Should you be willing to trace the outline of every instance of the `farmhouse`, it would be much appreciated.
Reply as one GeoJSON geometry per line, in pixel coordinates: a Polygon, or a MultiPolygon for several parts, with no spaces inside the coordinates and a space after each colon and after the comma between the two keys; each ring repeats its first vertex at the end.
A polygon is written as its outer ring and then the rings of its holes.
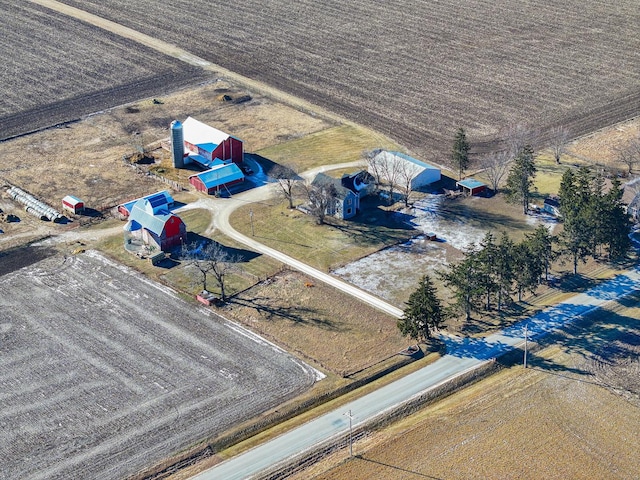
{"type": "Polygon", "coordinates": [[[183,221],[176,215],[169,211],[162,195],[158,195],[149,199],[145,198],[137,200],[131,209],[128,222],[124,227],[125,246],[127,250],[136,252],[143,247],[152,250],[168,251],[173,247],[180,245],[186,240],[186,227],[183,221]]]}
{"type": "Polygon", "coordinates": [[[456,182],[456,186],[466,195],[470,195],[471,196],[480,194],[486,190],[486,184],[483,183],[473,178],[468,178],[463,180],[456,182]]]}
{"type": "Polygon", "coordinates": [[[174,205],[174,200],[167,190],[155,193],[146,196],[139,199],[135,199],[125,203],[119,205],[117,209],[119,213],[123,218],[127,218],[130,214],[132,209],[137,202],[142,199],[150,200],[154,204],[158,205],[163,204],[166,206],[167,210],[174,205]]]}
{"type": "Polygon", "coordinates": [[[368,172],[380,181],[385,182],[402,183],[404,178],[410,178],[410,184],[412,189],[418,189],[422,187],[441,180],[441,173],[440,169],[436,167],[399,152],[380,151],[373,158],[369,165],[368,172]]]}
{"type": "Polygon", "coordinates": [[[224,162],[232,162],[236,164],[242,163],[243,159],[243,142],[237,138],[199,121],[189,116],[181,125],[183,138],[183,143],[186,155],[185,159],[186,163],[194,162],[206,169],[210,168],[215,165],[216,160],[224,162]]]}
{"type": "Polygon", "coordinates": [[[356,194],[361,198],[371,193],[375,187],[375,178],[365,170],[360,171],[349,174],[344,174],[341,179],[341,183],[343,187],[347,188],[356,194]]]}
{"type": "Polygon", "coordinates": [[[82,213],[84,210],[84,202],[78,198],[71,195],[66,195],[62,200],[62,208],[76,214],[82,213]]]}
{"type": "Polygon", "coordinates": [[[335,189],[335,196],[333,201],[329,202],[325,210],[325,214],[344,219],[349,219],[356,215],[359,205],[359,194],[342,185],[342,180],[331,177],[323,173],[318,173],[311,183],[313,186],[323,188],[323,187],[335,189]]]}
{"type": "Polygon", "coordinates": [[[627,212],[631,219],[636,222],[640,220],[640,192],[633,197],[633,198],[627,207],[627,212]]]}
{"type": "Polygon", "coordinates": [[[244,175],[238,166],[234,163],[225,164],[223,163],[218,163],[208,170],[189,176],[189,183],[194,186],[197,190],[211,195],[218,194],[222,191],[228,191],[229,187],[240,183],[244,181],[244,175]]]}

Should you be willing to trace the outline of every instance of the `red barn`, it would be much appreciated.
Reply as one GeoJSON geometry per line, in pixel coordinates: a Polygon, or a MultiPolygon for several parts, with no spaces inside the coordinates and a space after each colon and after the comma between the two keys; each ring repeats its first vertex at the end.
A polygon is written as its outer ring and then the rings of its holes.
{"type": "Polygon", "coordinates": [[[75,214],[83,213],[84,209],[84,202],[76,197],[71,195],[66,195],[62,200],[62,206],[64,210],[68,210],[75,214]]]}
{"type": "Polygon", "coordinates": [[[189,176],[189,181],[197,190],[211,195],[219,193],[221,191],[227,191],[230,186],[235,185],[244,181],[244,175],[238,166],[233,163],[216,165],[210,169],[200,173],[189,176]]]}
{"type": "Polygon", "coordinates": [[[191,153],[190,158],[206,168],[216,159],[226,162],[231,161],[236,164],[242,163],[243,159],[243,142],[239,139],[201,122],[189,116],[182,125],[183,136],[185,149],[191,153]]]}
{"type": "Polygon", "coordinates": [[[129,249],[137,242],[141,243],[146,246],[165,251],[182,244],[187,239],[186,227],[184,223],[179,217],[168,210],[165,203],[161,203],[160,199],[154,204],[153,200],[139,199],[131,210],[128,221],[124,228],[125,232],[125,246],[129,249]]]}

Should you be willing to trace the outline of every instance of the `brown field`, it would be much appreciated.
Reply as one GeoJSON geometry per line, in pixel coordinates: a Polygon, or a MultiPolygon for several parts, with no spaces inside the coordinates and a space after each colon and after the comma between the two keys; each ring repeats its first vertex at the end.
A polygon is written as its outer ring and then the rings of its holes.
{"type": "Polygon", "coordinates": [[[230,70],[296,95],[388,135],[427,159],[444,163],[455,128],[463,125],[476,143],[491,142],[507,124],[528,123],[543,131],[554,124],[566,124],[577,136],[634,116],[640,109],[640,61],[635,54],[640,48],[640,21],[635,0],[623,0],[606,4],[596,0],[568,0],[561,5],[549,0],[533,0],[525,2],[473,0],[462,6],[454,0],[439,2],[305,1],[276,0],[266,5],[258,0],[219,4],[212,10],[203,10],[200,2],[64,0],[68,3],[181,47],[230,70]]]}
{"type": "Polygon", "coordinates": [[[211,76],[201,70],[105,31],[28,2],[9,0],[0,0],[0,9],[3,13],[0,19],[0,50],[6,62],[0,72],[3,100],[0,104],[0,140],[63,122],[71,121],[100,110],[151,96],[160,96],[188,84],[194,84],[211,76]]]}
{"type": "Polygon", "coordinates": [[[362,479],[392,480],[421,478],[436,479],[564,479],[568,478],[613,479],[636,479],[640,470],[639,448],[640,368],[640,300],[637,296],[617,303],[546,341],[548,347],[529,357],[531,367],[525,371],[521,365],[513,366],[378,432],[374,432],[354,445],[355,458],[350,460],[346,448],[292,478],[323,480],[362,479]]]}

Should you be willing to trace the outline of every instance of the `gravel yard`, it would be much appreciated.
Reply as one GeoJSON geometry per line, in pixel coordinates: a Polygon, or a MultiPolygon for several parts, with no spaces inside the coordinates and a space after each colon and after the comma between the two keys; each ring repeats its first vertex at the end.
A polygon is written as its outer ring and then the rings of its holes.
{"type": "Polygon", "coordinates": [[[32,265],[0,277],[0,430],[1,478],[59,479],[78,478],[120,479],[133,474],[206,437],[210,437],[305,390],[314,382],[315,372],[272,345],[203,309],[184,302],[172,291],[91,251],[74,257],[51,256],[32,265]]]}

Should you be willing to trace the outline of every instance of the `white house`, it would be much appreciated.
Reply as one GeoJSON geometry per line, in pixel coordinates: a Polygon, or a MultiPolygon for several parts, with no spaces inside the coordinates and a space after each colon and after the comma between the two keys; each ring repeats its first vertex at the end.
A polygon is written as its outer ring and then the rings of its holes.
{"type": "Polygon", "coordinates": [[[440,169],[436,167],[399,152],[387,151],[379,151],[373,158],[368,167],[368,171],[372,175],[379,181],[387,183],[391,182],[395,184],[404,183],[404,178],[411,178],[411,188],[416,189],[441,180],[441,173],[440,169]]]}

